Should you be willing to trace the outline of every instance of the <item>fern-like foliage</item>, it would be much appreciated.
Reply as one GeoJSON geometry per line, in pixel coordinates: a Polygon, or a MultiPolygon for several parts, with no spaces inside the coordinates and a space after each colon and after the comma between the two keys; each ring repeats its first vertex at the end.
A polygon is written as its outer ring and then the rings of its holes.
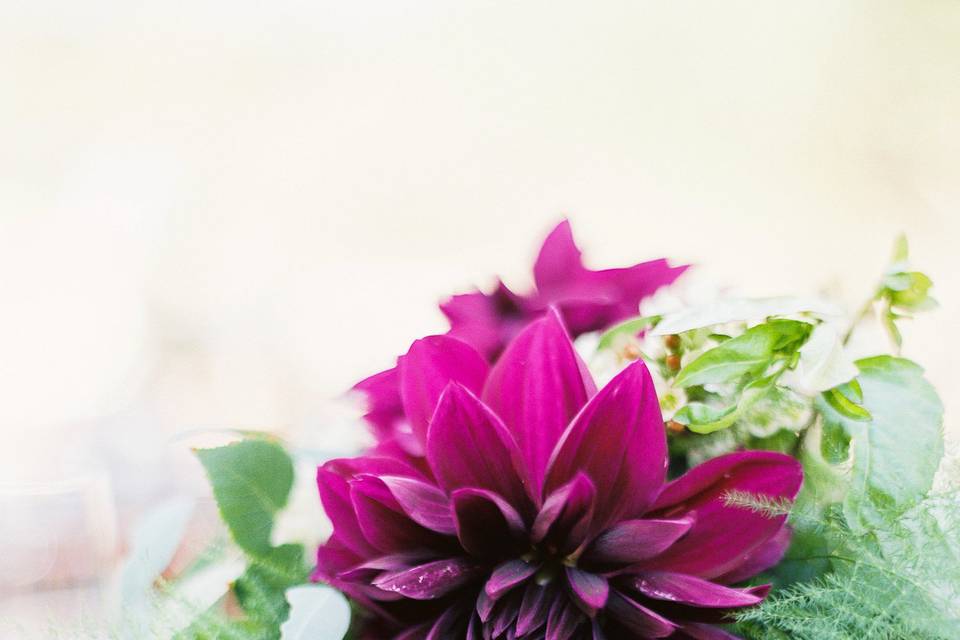
{"type": "MultiPolygon", "coordinates": [[[[802,515],[796,525],[801,535],[812,527],[819,527],[828,545],[825,553],[828,564],[828,573],[811,581],[801,581],[778,590],[762,606],[740,613],[737,631],[750,640],[954,640],[960,637],[960,491],[951,490],[929,496],[911,507],[884,510],[881,524],[864,533],[854,534],[834,511],[814,522],[802,515]]],[[[796,557],[795,561],[810,562],[813,558],[796,557]]],[[[769,509],[770,505],[759,504],[754,508],[769,509]]]]}

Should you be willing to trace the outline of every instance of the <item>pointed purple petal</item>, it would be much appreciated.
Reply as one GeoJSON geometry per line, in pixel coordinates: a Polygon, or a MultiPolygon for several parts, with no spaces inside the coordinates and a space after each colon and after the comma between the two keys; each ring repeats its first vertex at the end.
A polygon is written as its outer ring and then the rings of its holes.
{"type": "Polygon", "coordinates": [[[466,488],[454,491],[451,495],[457,533],[461,546],[470,554],[481,557],[496,557],[518,550],[525,531],[525,526],[521,517],[509,503],[500,496],[487,490],[466,488]]]}
{"type": "Polygon", "coordinates": [[[467,629],[468,623],[469,610],[462,601],[446,609],[436,620],[425,640],[445,640],[456,637],[464,637],[467,629]]]}
{"type": "Polygon", "coordinates": [[[565,598],[556,598],[547,617],[546,638],[550,640],[569,640],[574,637],[580,625],[584,622],[585,618],[575,605],[565,598]]]}
{"type": "Polygon", "coordinates": [[[541,585],[534,581],[529,581],[525,590],[518,615],[516,630],[518,636],[522,637],[536,630],[545,624],[550,607],[553,602],[556,591],[552,584],[546,585],[541,585]]]}
{"type": "Polygon", "coordinates": [[[399,377],[396,367],[369,377],[356,384],[353,389],[362,395],[366,404],[365,420],[373,427],[374,433],[378,440],[392,437],[396,425],[404,418],[403,404],[400,396],[399,377]]]}
{"type": "Polygon", "coordinates": [[[630,579],[629,585],[648,598],[690,605],[701,608],[719,608],[726,609],[752,606],[761,603],[769,589],[769,584],[762,588],[742,589],[734,589],[689,575],[667,572],[645,572],[630,579]]]}
{"type": "Polygon", "coordinates": [[[469,344],[491,362],[499,356],[507,342],[515,336],[531,318],[522,309],[523,299],[508,289],[501,281],[490,295],[479,291],[454,296],[440,306],[441,310],[448,318],[451,328],[448,334],[469,344]]]}
{"type": "Polygon", "coordinates": [[[594,392],[594,385],[578,356],[556,312],[552,310],[543,317],[530,324],[510,345],[492,370],[483,391],[483,399],[502,419],[514,436],[522,452],[532,485],[532,494],[538,495],[542,477],[550,453],[566,426],[594,392]]]}
{"type": "Polygon", "coordinates": [[[373,581],[374,585],[384,590],[398,593],[407,598],[418,600],[436,599],[461,587],[476,579],[481,573],[482,569],[474,561],[467,558],[451,558],[435,561],[409,569],[385,573],[373,581]]]}
{"type": "Polygon", "coordinates": [[[580,609],[590,617],[594,617],[606,604],[609,594],[609,585],[607,579],[599,575],[584,571],[575,567],[565,567],[565,573],[571,596],[580,609]]]}
{"type": "Polygon", "coordinates": [[[490,490],[506,498],[512,505],[525,511],[529,500],[522,471],[523,465],[519,449],[512,435],[499,418],[471,392],[457,383],[450,383],[441,396],[428,433],[427,448],[427,459],[441,488],[448,492],[465,487],[472,487],[490,490]]]}
{"type": "Polygon", "coordinates": [[[568,220],[564,220],[556,226],[546,238],[540,250],[533,269],[535,282],[540,292],[547,292],[561,287],[575,280],[586,271],[582,263],[581,252],[574,242],[571,226],[568,220]]]}
{"type": "Polygon", "coordinates": [[[397,476],[380,476],[380,480],[385,483],[397,501],[411,519],[428,529],[444,534],[451,535],[455,533],[454,521],[448,497],[434,485],[412,478],[408,478],[397,476]]]}
{"type": "Polygon", "coordinates": [[[752,553],[779,533],[786,516],[771,517],[767,514],[728,504],[726,498],[730,491],[744,492],[766,498],[794,500],[802,481],[802,470],[795,458],[779,453],[760,451],[749,451],[721,456],[700,465],[666,486],[654,506],[651,516],[673,518],[695,512],[695,523],[685,537],[657,557],[645,562],[644,567],[650,570],[675,571],[709,579],[724,575],[740,566],[752,553]]]}
{"type": "Polygon", "coordinates": [[[492,626],[492,633],[493,637],[498,638],[515,623],[522,599],[522,594],[521,593],[511,594],[498,603],[496,610],[488,626],[492,626]]]}
{"type": "Polygon", "coordinates": [[[363,537],[374,547],[385,554],[399,553],[426,548],[449,548],[451,539],[422,527],[409,517],[384,483],[374,476],[361,476],[350,480],[350,497],[363,537]]]}
{"type": "Polygon", "coordinates": [[[415,552],[385,555],[376,557],[358,564],[354,564],[348,569],[338,572],[337,577],[344,580],[353,581],[369,580],[385,571],[394,571],[414,567],[422,564],[436,557],[429,552],[419,551],[415,552]]]}
{"type": "Polygon", "coordinates": [[[617,591],[612,591],[608,600],[607,610],[611,618],[632,632],[643,638],[662,638],[670,636],[677,628],[675,624],[655,612],[617,591]]]}
{"type": "Polygon", "coordinates": [[[376,553],[375,549],[367,542],[359,525],[350,495],[350,488],[347,480],[332,470],[328,464],[317,469],[317,480],[321,501],[325,512],[332,523],[335,534],[349,550],[361,557],[367,557],[376,553]]]}
{"type": "Polygon", "coordinates": [[[565,431],[552,454],[544,485],[545,491],[552,491],[581,471],[587,473],[597,487],[598,500],[594,520],[594,531],[601,530],[624,515],[638,517],[649,507],[662,487],[667,465],[666,439],[659,404],[650,374],[642,360],[631,364],[606,385],[589,403],[565,431]]]}
{"type": "Polygon", "coordinates": [[[550,494],[545,501],[534,522],[531,532],[531,541],[538,543],[545,543],[556,548],[563,553],[570,553],[577,549],[586,539],[592,523],[596,498],[596,490],[591,480],[584,473],[578,473],[571,481],[550,494]]]}
{"type": "Polygon", "coordinates": [[[659,555],[689,531],[693,523],[692,517],[674,520],[653,519],[629,520],[620,522],[605,531],[592,542],[583,556],[583,563],[606,565],[615,564],[630,564],[659,555]]]}
{"type": "Polygon", "coordinates": [[[442,392],[452,380],[476,392],[482,388],[488,369],[487,363],[469,344],[448,336],[430,336],[413,342],[407,354],[398,359],[400,390],[404,408],[414,434],[421,444],[426,444],[428,426],[442,392]]]}
{"type": "Polygon", "coordinates": [[[487,595],[494,599],[498,599],[505,593],[525,581],[537,571],[540,565],[529,563],[520,559],[514,559],[503,562],[494,569],[484,588],[487,595]]]}
{"type": "Polygon", "coordinates": [[[750,552],[733,570],[715,579],[719,582],[727,584],[742,582],[778,564],[785,554],[789,546],[792,532],[788,525],[784,524],[778,532],[767,542],[750,552]]]}

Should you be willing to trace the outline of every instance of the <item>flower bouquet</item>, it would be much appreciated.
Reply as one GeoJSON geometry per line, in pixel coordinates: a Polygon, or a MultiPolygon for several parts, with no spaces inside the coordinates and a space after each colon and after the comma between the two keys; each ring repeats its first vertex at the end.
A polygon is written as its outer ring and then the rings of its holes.
{"type": "Polygon", "coordinates": [[[469,640],[732,639],[959,638],[960,634],[960,505],[944,450],[941,401],[917,364],[901,357],[899,324],[913,313],[933,307],[930,278],[910,268],[904,240],[863,309],[851,320],[827,300],[799,298],[737,299],[715,294],[693,301],[684,268],[661,260],[596,271],[585,267],[565,221],[548,236],[533,267],[535,290],[519,294],[500,282],[490,291],[456,295],[441,305],[451,330],[416,340],[391,368],[355,385],[372,438],[369,447],[349,457],[323,461],[316,470],[316,495],[333,529],[318,549],[274,541],[271,530],[288,505],[298,445],[255,434],[223,447],[198,450],[224,522],[248,564],[225,597],[180,631],[178,638],[469,640]],[[851,348],[862,325],[877,317],[890,339],[867,357],[854,359],[851,348]]]}

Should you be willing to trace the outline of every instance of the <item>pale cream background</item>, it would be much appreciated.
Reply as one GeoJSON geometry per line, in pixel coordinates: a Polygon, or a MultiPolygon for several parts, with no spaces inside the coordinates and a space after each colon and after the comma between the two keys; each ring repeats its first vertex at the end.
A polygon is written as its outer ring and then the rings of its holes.
{"type": "Polygon", "coordinates": [[[447,293],[487,284],[496,272],[522,288],[536,244],[561,215],[568,214],[592,264],[610,265],[663,255],[700,264],[715,279],[756,295],[829,290],[852,307],[870,291],[898,231],[908,231],[918,266],[933,274],[942,309],[908,327],[906,353],[924,363],[954,411],[956,332],[959,318],[956,243],[960,229],[960,1],[881,2],[516,2],[378,1],[7,2],[0,5],[0,420],[7,456],[21,466],[49,453],[50,438],[74,451],[110,425],[114,434],[171,433],[197,426],[310,427],[323,440],[323,401],[386,364],[415,337],[445,328],[433,304],[447,293]]]}

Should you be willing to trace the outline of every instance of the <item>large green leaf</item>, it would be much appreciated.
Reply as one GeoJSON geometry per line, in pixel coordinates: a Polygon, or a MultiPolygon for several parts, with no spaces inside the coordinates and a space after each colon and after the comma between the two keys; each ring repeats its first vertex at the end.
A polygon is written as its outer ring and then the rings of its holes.
{"type": "Polygon", "coordinates": [[[817,405],[828,427],[840,427],[849,435],[852,469],[851,484],[844,505],[848,522],[854,527],[868,526],[876,520],[877,509],[900,505],[908,505],[920,498],[929,490],[943,454],[943,406],[934,388],[923,376],[923,368],[906,359],[889,356],[878,356],[857,361],[864,408],[869,412],[870,420],[855,419],[838,412],[830,403],[820,400],[817,405]]]}
{"type": "Polygon", "coordinates": [[[777,352],[798,348],[809,335],[812,329],[811,324],[793,320],[772,320],[748,330],[738,337],[730,339],[704,353],[681,370],[676,380],[677,386],[684,387],[709,383],[721,383],[736,380],[747,374],[760,374],[766,369],[777,352]]]}
{"type": "Polygon", "coordinates": [[[293,483],[294,471],[290,458],[280,445],[264,440],[244,440],[224,447],[199,450],[197,454],[208,474],[221,515],[237,544],[252,557],[267,557],[272,548],[270,541],[274,515],[285,505],[293,483]]]}

